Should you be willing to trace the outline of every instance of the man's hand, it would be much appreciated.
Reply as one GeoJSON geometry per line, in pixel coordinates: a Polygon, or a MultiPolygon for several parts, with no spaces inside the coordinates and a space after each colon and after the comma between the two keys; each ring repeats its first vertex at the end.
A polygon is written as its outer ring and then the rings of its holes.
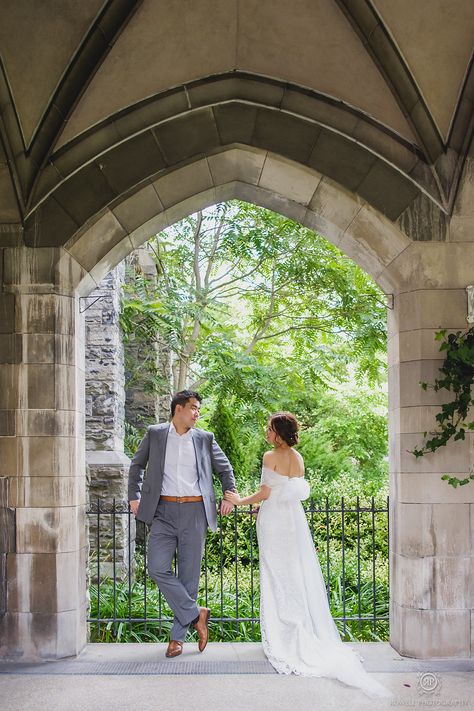
{"type": "Polygon", "coordinates": [[[129,502],[130,504],[130,508],[132,512],[134,515],[135,517],[137,514],[138,508],[140,501],[141,500],[134,500],[129,502]]]}
{"type": "Polygon", "coordinates": [[[239,496],[238,492],[229,490],[225,492],[224,496],[226,501],[230,503],[235,506],[237,506],[240,504],[241,500],[240,496],[239,496]]]}
{"type": "Polygon", "coordinates": [[[227,515],[233,511],[234,507],[234,505],[228,501],[224,500],[221,503],[220,511],[223,516],[227,515]]]}

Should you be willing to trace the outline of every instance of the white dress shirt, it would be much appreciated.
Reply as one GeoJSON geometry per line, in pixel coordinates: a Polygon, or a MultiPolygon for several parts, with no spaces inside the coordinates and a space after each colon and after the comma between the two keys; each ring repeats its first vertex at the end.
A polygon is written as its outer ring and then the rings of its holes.
{"type": "Polygon", "coordinates": [[[193,441],[193,433],[191,427],[185,434],[179,435],[173,424],[171,422],[167,439],[161,495],[172,496],[201,496],[199,485],[195,451],[193,441]]]}

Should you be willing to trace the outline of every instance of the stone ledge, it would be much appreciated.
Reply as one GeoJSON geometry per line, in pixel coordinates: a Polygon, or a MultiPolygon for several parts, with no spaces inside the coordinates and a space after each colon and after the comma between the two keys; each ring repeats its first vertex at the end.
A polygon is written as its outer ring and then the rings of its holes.
{"type": "Polygon", "coordinates": [[[131,461],[127,455],[122,452],[114,451],[88,450],[86,453],[86,461],[89,466],[105,466],[118,467],[120,466],[129,467],[131,461]]]}

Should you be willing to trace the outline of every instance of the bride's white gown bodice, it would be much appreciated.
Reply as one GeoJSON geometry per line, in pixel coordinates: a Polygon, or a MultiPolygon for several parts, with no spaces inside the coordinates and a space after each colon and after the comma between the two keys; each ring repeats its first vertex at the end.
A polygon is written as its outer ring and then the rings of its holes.
{"type": "Polygon", "coordinates": [[[262,502],[257,519],[257,533],[259,545],[261,598],[260,605],[262,644],[267,657],[275,669],[280,673],[330,677],[335,678],[349,685],[358,687],[371,697],[394,695],[366,672],[361,663],[361,658],[347,643],[343,643],[330,613],[324,579],[301,501],[310,495],[310,486],[304,478],[284,476],[263,466],[261,482],[271,488],[270,497],[262,502]]]}

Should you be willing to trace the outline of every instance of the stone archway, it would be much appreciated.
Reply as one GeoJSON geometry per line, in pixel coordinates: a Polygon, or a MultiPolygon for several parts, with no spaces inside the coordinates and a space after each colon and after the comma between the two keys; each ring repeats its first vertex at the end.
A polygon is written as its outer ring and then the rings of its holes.
{"type": "MultiPolygon", "coordinates": [[[[146,179],[135,191],[96,213],[61,246],[17,247],[4,249],[3,326],[12,348],[7,367],[2,368],[2,456],[15,476],[8,478],[8,505],[16,509],[16,549],[9,554],[7,611],[2,620],[1,656],[21,658],[57,658],[78,653],[86,641],[84,482],[82,341],[77,296],[89,293],[104,274],[151,234],[193,211],[220,200],[240,198],[275,210],[319,231],[363,267],[394,300],[394,309],[389,312],[390,436],[391,644],[402,654],[415,657],[470,656],[470,631],[472,562],[469,540],[471,489],[452,490],[439,480],[442,472],[466,473],[470,462],[470,440],[446,448],[446,452],[417,461],[406,452],[431,425],[438,403],[436,395],[419,389],[419,380],[432,380],[441,361],[432,335],[437,328],[459,329],[465,326],[466,306],[465,286],[472,278],[473,241],[462,241],[463,218],[457,226],[460,242],[414,242],[389,219],[361,198],[309,167],[261,149],[236,144],[190,162],[154,179],[146,179]]],[[[470,162],[458,204],[460,219],[472,188],[470,162]]]]}
{"type": "Polygon", "coordinates": [[[439,480],[441,471],[466,474],[473,461],[473,436],[417,462],[407,452],[431,426],[439,401],[436,393],[419,389],[419,380],[432,380],[441,361],[432,335],[437,328],[458,329],[466,326],[466,285],[474,283],[474,204],[472,19],[474,6],[470,0],[391,3],[384,0],[298,0],[292,4],[271,0],[201,0],[182,11],[182,2],[149,0],[88,0],[84,3],[63,3],[59,11],[50,3],[5,2],[0,36],[0,655],[18,658],[56,658],[77,653],[85,643],[85,576],[82,351],[77,295],[90,292],[102,274],[153,230],[218,199],[241,197],[286,214],[318,230],[356,260],[395,300],[389,313],[391,516],[391,643],[407,656],[470,656],[474,643],[472,520],[473,486],[454,490],[439,480]],[[25,68],[24,47],[33,58],[25,68]]]}
{"type": "Polygon", "coordinates": [[[384,291],[391,291],[395,285],[389,273],[389,266],[413,242],[387,218],[359,196],[343,188],[317,171],[269,152],[234,143],[220,152],[188,163],[163,176],[153,180],[117,204],[102,211],[92,224],[88,224],[64,244],[64,251],[87,273],[77,288],[84,294],[133,249],[139,246],[153,234],[196,210],[220,201],[237,198],[271,209],[299,222],[303,225],[318,231],[352,258],[376,280],[384,291]]]}

